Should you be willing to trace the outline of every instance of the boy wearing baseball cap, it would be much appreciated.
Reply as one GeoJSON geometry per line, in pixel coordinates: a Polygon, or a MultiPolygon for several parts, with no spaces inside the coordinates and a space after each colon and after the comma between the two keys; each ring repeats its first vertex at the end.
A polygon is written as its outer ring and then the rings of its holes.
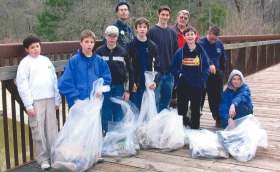
{"type": "Polygon", "coordinates": [[[133,81],[132,76],[131,62],[128,56],[126,49],[117,44],[119,33],[119,29],[115,26],[111,25],[106,28],[105,33],[106,44],[103,45],[96,50],[96,53],[100,55],[108,64],[111,72],[112,80],[111,87],[111,91],[104,94],[104,100],[102,110],[102,126],[105,133],[108,131],[108,124],[113,124],[122,120],[123,116],[120,106],[116,104],[111,102],[110,97],[121,97],[128,102],[130,94],[132,89],[132,85],[133,81]]]}

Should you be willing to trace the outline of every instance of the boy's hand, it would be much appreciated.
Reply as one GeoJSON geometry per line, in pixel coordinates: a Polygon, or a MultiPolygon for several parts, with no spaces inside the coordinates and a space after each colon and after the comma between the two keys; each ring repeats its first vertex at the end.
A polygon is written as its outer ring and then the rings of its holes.
{"type": "Polygon", "coordinates": [[[128,101],[130,96],[130,93],[127,91],[125,91],[123,95],[123,99],[126,101],[128,101]]]}
{"type": "Polygon", "coordinates": [[[102,92],[98,92],[98,90],[95,94],[96,97],[99,98],[102,96],[102,92]]]}
{"type": "Polygon", "coordinates": [[[59,110],[59,107],[61,106],[57,105],[55,107],[56,110],[59,110]]]}
{"type": "Polygon", "coordinates": [[[151,82],[150,86],[149,84],[149,89],[155,90],[154,89],[156,88],[156,83],[155,82],[151,82]]]}
{"type": "Polygon", "coordinates": [[[209,68],[211,74],[216,74],[216,69],[215,65],[210,65],[209,68]]]}
{"type": "Polygon", "coordinates": [[[34,107],[29,108],[27,109],[27,113],[29,117],[34,117],[36,114],[34,107]]]}
{"type": "Polygon", "coordinates": [[[235,121],[231,118],[229,118],[228,121],[228,127],[230,128],[234,128],[235,126],[235,121]]]}
{"type": "Polygon", "coordinates": [[[232,103],[229,110],[229,114],[230,118],[234,118],[236,115],[235,105],[233,104],[232,103]]]}

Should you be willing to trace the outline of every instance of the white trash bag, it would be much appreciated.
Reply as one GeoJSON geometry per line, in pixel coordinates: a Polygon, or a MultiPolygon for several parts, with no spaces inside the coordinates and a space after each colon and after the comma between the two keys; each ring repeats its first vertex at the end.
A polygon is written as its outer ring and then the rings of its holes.
{"type": "Polygon", "coordinates": [[[97,80],[93,84],[93,88],[91,94],[90,99],[81,100],[77,102],[70,108],[68,117],[65,124],[59,133],[57,139],[52,147],[51,154],[52,167],[60,169],[64,171],[70,171],[81,172],[86,170],[96,163],[99,157],[101,157],[102,141],[102,131],[100,111],[103,101],[103,96],[97,98],[95,94],[97,92],[103,92],[111,90],[109,86],[103,86],[104,82],[102,78],[97,80]]]}
{"type": "Polygon", "coordinates": [[[136,135],[139,143],[142,148],[156,148],[161,149],[172,150],[177,149],[184,146],[184,129],[182,121],[182,117],[178,115],[177,111],[173,109],[171,110],[165,109],[158,114],[157,113],[154,90],[149,89],[150,83],[154,80],[156,73],[154,72],[150,72],[146,71],[145,74],[146,85],[146,89],[143,95],[142,103],[140,112],[138,120],[138,127],[136,131],[136,135]]]}
{"type": "Polygon", "coordinates": [[[111,131],[107,132],[107,133],[104,139],[102,151],[102,155],[107,156],[121,156],[119,157],[130,156],[135,155],[139,149],[139,145],[136,138],[135,134],[136,126],[136,115],[139,113],[136,107],[135,108],[132,104],[120,99],[116,98],[111,98],[112,102],[119,104],[122,108],[124,115],[124,116],[123,120],[118,123],[111,131]]]}
{"type": "Polygon", "coordinates": [[[267,146],[267,133],[261,126],[259,122],[255,116],[253,115],[248,115],[239,119],[235,120],[235,126],[233,127],[229,127],[229,126],[223,131],[219,131],[217,132],[220,140],[224,146],[225,148],[229,153],[231,155],[237,160],[243,162],[249,161],[250,160],[254,158],[256,153],[257,147],[261,147],[266,148],[267,146]]]}
{"type": "Polygon", "coordinates": [[[178,115],[177,111],[174,109],[171,110],[165,109],[164,110],[154,117],[148,122],[137,129],[137,136],[139,143],[140,144],[142,148],[154,148],[167,150],[174,150],[183,147],[185,142],[184,141],[184,128],[182,122],[182,117],[178,115]]]}
{"type": "Polygon", "coordinates": [[[145,76],[145,84],[146,88],[143,94],[141,105],[140,112],[138,120],[138,126],[141,125],[146,122],[151,120],[153,117],[157,115],[157,112],[156,103],[154,90],[150,89],[149,86],[154,80],[156,75],[157,75],[157,72],[147,71],[146,70],[144,74],[145,76]]]}
{"type": "Polygon", "coordinates": [[[191,152],[192,158],[227,158],[230,156],[229,155],[226,151],[223,146],[219,141],[218,136],[217,134],[205,129],[199,130],[190,129],[186,129],[185,132],[188,139],[187,139],[189,143],[189,148],[191,152]]]}

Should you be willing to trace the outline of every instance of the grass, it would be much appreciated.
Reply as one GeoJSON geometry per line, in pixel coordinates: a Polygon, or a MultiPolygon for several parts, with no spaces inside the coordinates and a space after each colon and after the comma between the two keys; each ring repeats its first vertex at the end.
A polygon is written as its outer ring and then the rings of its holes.
{"type": "MultiPolygon", "coordinates": [[[[6,170],[5,149],[4,139],[3,124],[3,117],[1,113],[0,115],[0,171],[2,171],[6,170]]],[[[10,119],[8,119],[8,128],[9,142],[11,165],[11,167],[15,167],[14,152],[14,144],[12,128],[12,120],[10,119]]],[[[16,125],[17,131],[17,136],[18,150],[19,164],[21,164],[23,163],[22,158],[22,154],[21,137],[20,124],[18,121],[16,125]]],[[[27,154],[26,152],[27,160],[27,161],[30,160],[29,153],[29,136],[28,127],[29,126],[25,125],[25,132],[26,148],[27,154]]]]}

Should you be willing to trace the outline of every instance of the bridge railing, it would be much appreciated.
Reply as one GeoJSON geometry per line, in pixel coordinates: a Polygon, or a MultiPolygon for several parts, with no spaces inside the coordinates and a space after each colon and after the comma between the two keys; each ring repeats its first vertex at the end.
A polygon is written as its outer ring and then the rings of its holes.
{"type": "MultiPolygon", "coordinates": [[[[3,137],[0,141],[0,170],[11,169],[33,160],[33,149],[31,133],[30,129],[27,125],[27,116],[17,91],[14,81],[16,74],[17,66],[21,58],[25,56],[24,48],[19,44],[0,44],[0,70],[1,88],[0,101],[3,109],[0,108],[0,112],[2,111],[2,118],[0,113],[0,118],[3,122],[0,121],[0,126],[4,125],[0,130],[0,138],[3,137]],[[2,145],[5,148],[1,148],[2,145]]],[[[280,62],[280,35],[264,35],[258,36],[248,35],[246,36],[224,36],[220,38],[226,43],[225,48],[227,53],[228,59],[226,66],[225,76],[227,77],[230,71],[234,68],[241,70],[246,76],[278,63],[280,62]]],[[[79,41],[71,41],[69,42],[46,42],[42,43],[42,54],[48,56],[54,63],[58,76],[59,77],[67,60],[79,47],[79,41]]],[[[64,98],[63,96],[61,108],[56,112],[59,126],[60,129],[66,120],[68,109],[64,98]]],[[[97,42],[96,47],[101,43],[97,42]]]]}

